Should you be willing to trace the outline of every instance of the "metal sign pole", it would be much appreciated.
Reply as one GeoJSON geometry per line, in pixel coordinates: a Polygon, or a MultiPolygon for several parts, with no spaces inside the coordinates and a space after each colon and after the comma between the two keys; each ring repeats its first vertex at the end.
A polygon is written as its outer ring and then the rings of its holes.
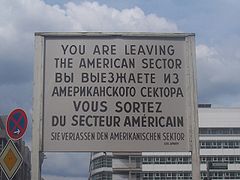
{"type": "Polygon", "coordinates": [[[195,45],[195,41],[193,37],[188,37],[189,46],[188,48],[190,51],[188,53],[190,59],[192,59],[193,60],[189,62],[192,63],[192,71],[190,71],[191,75],[190,77],[191,77],[189,85],[190,85],[192,89],[191,93],[194,93],[190,95],[191,99],[190,105],[192,106],[193,110],[191,115],[190,116],[192,120],[191,128],[192,140],[192,153],[191,151],[192,159],[192,179],[195,180],[200,180],[201,176],[200,175],[200,159],[199,140],[199,134],[198,111],[197,103],[196,101],[197,99],[196,94],[198,94],[193,92],[197,92],[196,77],[196,62],[195,45]]]}
{"type": "Polygon", "coordinates": [[[42,49],[43,47],[43,39],[41,36],[37,36],[35,40],[35,62],[34,73],[35,71],[34,78],[34,88],[33,99],[33,103],[32,132],[32,152],[31,154],[32,174],[31,178],[34,180],[40,180],[41,178],[40,163],[40,159],[41,141],[40,141],[42,129],[41,127],[42,121],[41,117],[42,107],[41,99],[42,97],[42,71],[43,65],[42,67],[43,57],[42,49]]]}
{"type": "Polygon", "coordinates": [[[207,161],[206,163],[207,167],[207,180],[210,180],[210,172],[209,169],[210,171],[210,166],[211,162],[207,161]]]}

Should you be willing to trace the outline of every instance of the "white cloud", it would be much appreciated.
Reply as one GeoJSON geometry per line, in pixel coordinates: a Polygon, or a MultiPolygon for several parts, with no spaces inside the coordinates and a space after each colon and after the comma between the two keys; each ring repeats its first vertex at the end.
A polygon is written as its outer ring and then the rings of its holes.
{"type": "Polygon", "coordinates": [[[153,14],[145,14],[142,9],[137,7],[120,10],[103,5],[96,2],[84,2],[78,5],[70,2],[65,4],[63,8],[57,5],[51,6],[39,0],[21,0],[15,1],[3,0],[0,9],[1,18],[0,33],[1,31],[0,38],[10,40],[22,39],[31,37],[35,31],[145,31],[168,32],[177,32],[178,30],[176,24],[162,17],[159,17],[153,14]]]}
{"type": "Polygon", "coordinates": [[[142,9],[136,7],[129,9],[118,10],[114,8],[111,8],[105,5],[101,5],[96,2],[91,3],[89,2],[84,2],[84,3],[77,5],[73,3],[69,3],[65,5],[66,11],[66,16],[68,16],[74,26],[74,30],[95,31],[147,31],[154,32],[152,31],[159,32],[178,32],[176,24],[171,22],[164,18],[157,16],[153,14],[145,14],[142,9]]]}
{"type": "Polygon", "coordinates": [[[240,96],[240,80],[239,76],[240,68],[240,62],[238,58],[232,58],[232,56],[226,56],[224,51],[220,52],[220,51],[202,44],[196,47],[198,76],[198,86],[200,101],[208,101],[208,103],[212,103],[216,105],[224,105],[229,106],[236,105],[236,102],[240,100],[238,97],[240,96]],[[231,98],[232,102],[229,101],[231,98]]]}
{"type": "Polygon", "coordinates": [[[208,75],[207,80],[208,80],[213,83],[239,83],[240,81],[238,74],[240,71],[240,62],[238,58],[234,58],[234,59],[230,56],[226,56],[225,52],[220,52],[213,48],[201,44],[196,47],[197,54],[198,66],[200,70],[204,70],[204,72],[200,73],[201,77],[203,75],[208,75]]]}

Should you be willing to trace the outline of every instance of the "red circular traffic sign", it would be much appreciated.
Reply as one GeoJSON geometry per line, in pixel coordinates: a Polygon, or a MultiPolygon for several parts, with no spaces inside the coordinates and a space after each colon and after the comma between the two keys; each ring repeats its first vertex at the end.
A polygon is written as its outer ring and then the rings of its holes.
{"type": "Polygon", "coordinates": [[[7,133],[10,138],[14,140],[18,140],[21,139],[25,132],[26,131],[28,122],[26,114],[22,109],[14,109],[9,115],[6,123],[6,127],[7,133]]]}

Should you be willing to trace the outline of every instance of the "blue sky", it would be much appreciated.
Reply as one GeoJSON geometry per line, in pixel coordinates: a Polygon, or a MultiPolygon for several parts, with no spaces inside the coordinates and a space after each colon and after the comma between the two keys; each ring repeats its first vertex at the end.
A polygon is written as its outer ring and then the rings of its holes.
{"type": "MultiPolygon", "coordinates": [[[[196,33],[198,99],[198,103],[210,103],[217,107],[240,107],[240,23],[238,22],[240,18],[240,1],[238,0],[170,0],[123,0],[119,1],[113,0],[86,1],[68,0],[1,0],[0,13],[0,114],[7,114],[13,109],[17,107],[23,108],[27,111],[31,127],[32,99],[33,75],[34,53],[34,32],[49,31],[115,31],[148,32],[191,32],[196,33]]],[[[88,168],[89,156],[87,153],[69,154],[58,153],[56,154],[48,154],[43,166],[43,174],[46,180],[67,180],[86,179],[88,168]]],[[[31,144],[31,128],[29,128],[25,139],[30,146],[31,144]]]]}

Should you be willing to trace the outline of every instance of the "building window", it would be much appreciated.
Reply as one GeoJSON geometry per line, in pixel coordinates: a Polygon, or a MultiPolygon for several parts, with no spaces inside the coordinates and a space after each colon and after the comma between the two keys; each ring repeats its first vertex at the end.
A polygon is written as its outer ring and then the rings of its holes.
{"type": "Polygon", "coordinates": [[[96,169],[104,167],[112,167],[112,159],[111,157],[107,157],[104,156],[97,158],[93,160],[92,161],[92,168],[93,170],[96,169]]]}
{"type": "MultiPolygon", "coordinates": [[[[152,172],[144,173],[143,176],[143,180],[180,180],[192,180],[192,173],[187,171],[185,172],[152,172]]],[[[238,172],[228,172],[217,171],[213,172],[210,172],[210,178],[214,180],[215,179],[239,179],[240,175],[240,173],[238,172]]],[[[206,171],[202,171],[204,172],[201,172],[201,179],[206,179],[207,175],[206,171]]]]}
{"type": "Polygon", "coordinates": [[[236,141],[238,140],[235,141],[233,140],[229,141],[225,141],[221,140],[222,141],[212,140],[211,141],[209,140],[207,141],[200,141],[200,148],[203,149],[235,149],[239,148],[240,142],[240,141],[236,141]]]}
{"type": "Polygon", "coordinates": [[[235,134],[239,135],[240,133],[240,128],[200,128],[199,130],[199,134],[202,135],[235,135],[233,134],[237,135],[235,134]]]}
{"type": "Polygon", "coordinates": [[[159,157],[143,157],[142,160],[142,164],[191,164],[191,157],[185,156],[173,156],[171,157],[161,156],[159,157]]]}
{"type": "Polygon", "coordinates": [[[104,173],[99,173],[92,176],[92,180],[112,180],[112,173],[108,172],[102,172],[104,173]]]}

